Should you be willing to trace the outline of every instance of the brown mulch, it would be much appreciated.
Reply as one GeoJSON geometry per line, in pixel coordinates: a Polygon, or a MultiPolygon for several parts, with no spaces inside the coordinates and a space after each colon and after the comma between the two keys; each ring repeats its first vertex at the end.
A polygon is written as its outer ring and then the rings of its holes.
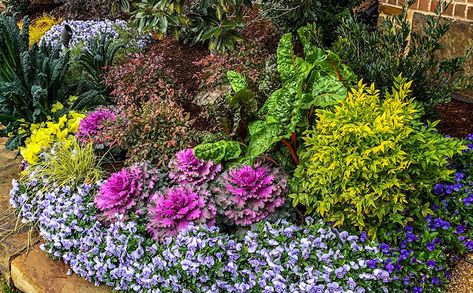
{"type": "Polygon", "coordinates": [[[438,126],[439,130],[443,133],[454,137],[465,138],[468,134],[473,133],[473,103],[468,103],[456,100],[452,100],[451,102],[445,104],[439,105],[436,108],[437,114],[435,118],[441,121],[438,126]]]}

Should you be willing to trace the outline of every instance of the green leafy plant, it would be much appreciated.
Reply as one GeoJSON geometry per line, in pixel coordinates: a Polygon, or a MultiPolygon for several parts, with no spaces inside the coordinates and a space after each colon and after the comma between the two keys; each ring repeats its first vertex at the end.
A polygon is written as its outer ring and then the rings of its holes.
{"type": "Polygon", "coordinates": [[[352,8],[363,1],[357,0],[330,0],[326,1],[316,0],[258,0],[257,2],[261,8],[260,14],[264,17],[268,18],[283,32],[294,32],[299,28],[309,23],[316,22],[321,30],[322,37],[327,44],[334,40],[334,32],[333,28],[338,26],[343,17],[350,15],[352,8]]]}
{"type": "Polygon", "coordinates": [[[4,0],[2,1],[5,6],[6,10],[6,12],[11,13],[19,13],[23,15],[25,15],[26,14],[31,3],[31,0],[4,0]]]}
{"type": "Polygon", "coordinates": [[[368,26],[355,18],[348,18],[344,20],[338,30],[339,38],[332,48],[358,75],[363,77],[366,82],[373,82],[382,89],[389,88],[393,76],[397,76],[401,73],[409,80],[413,81],[413,94],[426,108],[426,110],[431,110],[433,105],[449,101],[453,91],[471,86],[471,76],[464,75],[463,66],[468,59],[470,52],[463,56],[450,59],[439,57],[438,53],[442,46],[441,41],[448,31],[450,24],[441,17],[442,12],[449,6],[446,2],[441,0],[435,11],[435,15],[428,16],[426,25],[419,31],[413,31],[407,16],[407,9],[414,1],[407,1],[403,11],[399,16],[386,17],[378,30],[374,31],[368,26]]]}
{"type": "Polygon", "coordinates": [[[188,40],[193,43],[202,42],[207,42],[210,50],[222,52],[222,51],[234,49],[235,44],[243,40],[239,31],[243,26],[242,6],[247,5],[251,5],[251,1],[245,0],[224,0],[220,1],[212,0],[187,1],[179,0],[146,0],[138,2],[133,5],[134,8],[131,14],[132,21],[141,32],[153,32],[160,36],[170,33],[177,39],[182,35],[188,40]]]}
{"type": "Polygon", "coordinates": [[[100,166],[100,161],[95,156],[92,144],[88,144],[84,146],[79,145],[76,140],[70,144],[59,143],[51,150],[47,153],[46,158],[35,165],[33,171],[37,173],[37,178],[41,178],[44,176],[48,178],[53,178],[59,187],[66,186],[72,186],[76,184],[91,184],[96,182],[102,178],[102,172],[100,166]]]}
{"type": "Polygon", "coordinates": [[[82,50],[77,59],[77,65],[81,67],[81,76],[79,80],[79,87],[83,93],[81,93],[81,98],[75,107],[80,108],[86,105],[102,105],[110,102],[110,89],[105,85],[103,75],[106,68],[113,65],[116,55],[124,46],[123,44],[115,42],[104,34],[101,38],[98,38],[91,44],[90,49],[82,50]]]}
{"type": "Polygon", "coordinates": [[[61,54],[60,47],[52,48],[44,44],[39,47],[35,45],[28,49],[28,18],[23,19],[23,29],[19,31],[14,17],[0,15],[0,57],[1,61],[0,66],[0,122],[6,127],[0,132],[1,136],[10,136],[6,148],[13,149],[21,145],[27,133],[17,134],[22,123],[35,123],[46,121],[51,114],[52,105],[58,102],[64,102],[68,99],[67,90],[64,81],[68,68],[69,54],[61,54]]]}
{"type": "Polygon", "coordinates": [[[305,59],[295,55],[292,40],[292,34],[288,33],[282,36],[277,51],[277,65],[282,83],[281,88],[277,89],[267,100],[260,113],[265,119],[253,121],[249,126],[250,140],[246,158],[251,161],[267,151],[275,144],[281,140],[290,150],[294,161],[297,165],[296,129],[300,132],[306,129],[309,124],[309,118],[314,108],[332,106],[344,99],[347,92],[345,85],[352,82],[354,75],[348,67],[341,63],[337,55],[330,51],[325,51],[313,46],[302,27],[298,32],[304,49],[305,59]],[[292,144],[287,142],[288,137],[292,139],[292,144]]]}
{"type": "Polygon", "coordinates": [[[338,226],[353,226],[366,231],[372,237],[386,237],[386,233],[412,220],[411,214],[405,214],[406,207],[418,218],[423,218],[430,212],[431,191],[434,184],[449,179],[453,171],[449,167],[448,159],[457,154],[464,148],[459,140],[444,137],[434,129],[438,122],[424,124],[420,119],[421,113],[417,105],[407,98],[411,93],[411,83],[398,76],[391,91],[387,91],[383,102],[378,91],[373,84],[369,87],[359,82],[358,88],[352,89],[347,98],[333,109],[318,109],[316,126],[304,133],[304,148],[300,151],[301,162],[294,174],[292,189],[293,205],[304,205],[308,214],[317,214],[338,226]]]}
{"type": "Polygon", "coordinates": [[[240,143],[236,141],[230,141],[223,140],[213,143],[205,143],[194,147],[194,153],[199,159],[206,160],[210,160],[216,163],[219,163],[223,161],[229,161],[234,160],[239,158],[242,152],[240,143]]]}

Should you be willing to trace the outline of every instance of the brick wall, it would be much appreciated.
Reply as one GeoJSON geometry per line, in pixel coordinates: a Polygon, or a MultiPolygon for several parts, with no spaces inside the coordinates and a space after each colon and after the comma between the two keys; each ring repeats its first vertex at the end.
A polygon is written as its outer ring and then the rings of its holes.
{"type": "MultiPolygon", "coordinates": [[[[447,17],[450,17],[458,19],[473,21],[473,0],[453,0],[443,15],[447,17]]],[[[415,4],[412,5],[411,10],[414,11],[426,12],[429,13],[434,11],[438,4],[439,0],[417,0],[415,4]]],[[[401,7],[404,2],[403,0],[379,0],[380,4],[386,8],[392,7],[395,8],[401,7]]]]}

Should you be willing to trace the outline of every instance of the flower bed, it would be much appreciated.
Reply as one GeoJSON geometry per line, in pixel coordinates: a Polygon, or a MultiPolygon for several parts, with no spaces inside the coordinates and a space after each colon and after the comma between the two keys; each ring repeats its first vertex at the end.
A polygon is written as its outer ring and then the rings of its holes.
{"type": "MultiPolygon", "coordinates": [[[[135,33],[125,20],[69,21],[57,24],[45,33],[39,46],[29,44],[28,18],[23,19],[21,32],[15,18],[0,14],[0,30],[16,33],[0,38],[0,89],[6,89],[0,99],[0,120],[6,127],[2,134],[9,137],[9,148],[18,148],[24,160],[20,179],[13,181],[10,201],[24,221],[36,226],[45,242],[40,247],[49,255],[70,265],[70,271],[96,284],[106,284],[116,290],[146,292],[443,292],[448,280],[452,257],[473,251],[472,185],[473,135],[460,139],[443,136],[425,115],[442,97],[427,98],[428,87],[410,82],[398,71],[394,80],[382,80],[382,90],[362,82],[363,67],[350,68],[347,64],[358,64],[347,51],[340,57],[325,42],[331,40],[314,23],[294,28],[282,35],[276,49],[271,43],[278,35],[266,25],[250,22],[252,42],[242,45],[239,28],[250,18],[242,3],[208,2],[180,5],[173,3],[165,12],[147,0],[132,5],[131,21],[141,33],[135,33]],[[184,51],[188,44],[156,39],[170,32],[188,42],[206,42],[211,54],[203,46],[184,51]],[[66,24],[73,30],[70,48],[62,48],[61,36],[66,24]],[[251,50],[245,53],[221,53],[237,46],[251,50]],[[145,49],[147,42],[162,42],[145,49]]],[[[417,66],[407,77],[419,81],[435,66],[417,66]]],[[[341,20],[340,44],[353,28],[365,29],[341,20]]],[[[384,60],[373,60],[373,69],[398,63],[393,55],[384,60]]],[[[304,21],[295,7],[284,27],[304,21]]],[[[449,91],[451,84],[443,79],[441,91],[449,91]]],[[[429,46],[436,47],[435,39],[419,38],[419,42],[430,40],[429,46]]],[[[254,7],[249,13],[266,15],[254,7]]],[[[450,74],[457,74],[457,61],[450,74]]],[[[463,78],[451,78],[458,84],[463,78]]]]}

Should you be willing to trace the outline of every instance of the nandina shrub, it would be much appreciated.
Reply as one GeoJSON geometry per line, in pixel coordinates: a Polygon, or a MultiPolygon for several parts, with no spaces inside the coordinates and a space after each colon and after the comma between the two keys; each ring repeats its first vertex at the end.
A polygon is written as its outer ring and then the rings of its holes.
{"type": "Polygon", "coordinates": [[[453,171],[449,167],[448,158],[464,149],[459,140],[444,137],[435,130],[436,122],[424,124],[420,119],[421,113],[417,104],[408,99],[412,84],[399,77],[391,91],[386,93],[385,99],[381,102],[380,93],[372,84],[369,88],[360,82],[357,89],[353,89],[346,99],[333,109],[318,110],[316,127],[305,132],[303,149],[300,153],[301,163],[296,170],[292,184],[293,192],[292,196],[295,205],[300,204],[306,207],[309,214],[317,214],[338,226],[347,226],[352,225],[362,230],[367,230],[371,237],[386,237],[386,231],[395,231],[397,224],[403,225],[412,218],[403,212],[407,208],[415,215],[421,218],[429,213],[430,193],[433,185],[439,181],[448,180],[453,171]]]}
{"type": "Polygon", "coordinates": [[[117,123],[110,129],[111,137],[113,137],[118,141],[118,145],[127,151],[127,164],[144,161],[148,161],[155,163],[159,166],[165,166],[169,160],[177,151],[191,146],[197,142],[197,131],[193,129],[191,120],[188,113],[176,103],[170,100],[162,100],[158,97],[151,97],[148,101],[144,102],[141,106],[131,105],[127,107],[122,107],[117,117],[117,123]]]}

